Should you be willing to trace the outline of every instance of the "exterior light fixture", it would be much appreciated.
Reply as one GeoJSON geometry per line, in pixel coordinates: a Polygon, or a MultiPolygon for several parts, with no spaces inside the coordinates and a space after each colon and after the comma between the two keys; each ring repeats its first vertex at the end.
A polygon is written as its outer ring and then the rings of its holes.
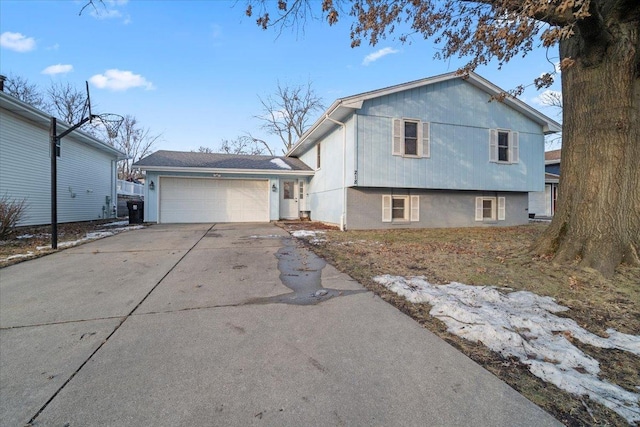
{"type": "Polygon", "coordinates": [[[149,186],[149,190],[155,190],[155,185],[153,181],[150,181],[149,186]]]}
{"type": "Polygon", "coordinates": [[[277,188],[275,184],[273,184],[272,187],[272,192],[277,192],[277,188]]]}

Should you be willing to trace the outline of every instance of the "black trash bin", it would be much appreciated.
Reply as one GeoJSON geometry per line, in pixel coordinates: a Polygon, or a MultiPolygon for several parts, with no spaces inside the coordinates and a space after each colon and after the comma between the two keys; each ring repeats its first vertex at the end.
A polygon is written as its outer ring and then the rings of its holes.
{"type": "Polygon", "coordinates": [[[131,201],[127,201],[127,204],[129,216],[129,224],[142,224],[144,221],[144,201],[133,201],[129,200],[131,201]]]}

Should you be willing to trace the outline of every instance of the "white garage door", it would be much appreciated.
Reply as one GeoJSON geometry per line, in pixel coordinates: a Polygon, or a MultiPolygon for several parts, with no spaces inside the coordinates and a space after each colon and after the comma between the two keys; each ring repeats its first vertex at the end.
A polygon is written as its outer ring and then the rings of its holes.
{"type": "Polygon", "coordinates": [[[180,178],[161,177],[159,186],[160,206],[159,222],[166,223],[196,223],[219,222],[269,222],[269,189],[267,180],[236,180],[214,179],[180,178]]]}

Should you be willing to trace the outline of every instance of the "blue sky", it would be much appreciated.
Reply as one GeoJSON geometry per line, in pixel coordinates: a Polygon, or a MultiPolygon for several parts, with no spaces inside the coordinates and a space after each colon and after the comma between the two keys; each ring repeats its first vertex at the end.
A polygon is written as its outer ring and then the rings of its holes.
{"type": "MultiPolygon", "coordinates": [[[[187,151],[203,146],[218,148],[222,139],[232,139],[248,131],[280,148],[277,137],[266,134],[255,117],[263,111],[257,96],[265,98],[275,91],[278,81],[283,85],[301,85],[310,81],[327,106],[338,98],[456,70],[465,60],[437,61],[432,58],[437,49],[431,42],[417,38],[410,44],[403,44],[390,38],[373,47],[363,43],[362,47],[350,48],[350,18],[346,16],[333,28],[321,21],[308,21],[304,29],[298,32],[286,30],[279,34],[273,30],[260,30],[253,19],[244,15],[244,1],[193,1],[107,0],[95,10],[89,7],[79,16],[84,0],[1,0],[0,5],[0,73],[4,75],[20,75],[44,89],[52,82],[68,82],[81,89],[89,81],[94,112],[134,115],[141,125],[163,135],[154,148],[187,151]]],[[[514,60],[500,71],[495,65],[479,68],[476,72],[504,89],[510,89],[554,68],[547,59],[558,61],[556,48],[548,53],[541,47],[525,58],[514,60]]],[[[539,92],[530,87],[521,98],[550,117],[559,120],[556,110],[537,104],[539,92]]],[[[559,80],[552,89],[559,90],[559,80]]]]}

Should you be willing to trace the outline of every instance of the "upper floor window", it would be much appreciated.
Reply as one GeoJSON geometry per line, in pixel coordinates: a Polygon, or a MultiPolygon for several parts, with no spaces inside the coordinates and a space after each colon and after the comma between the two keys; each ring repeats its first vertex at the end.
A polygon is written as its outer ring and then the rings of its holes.
{"type": "Polygon", "coordinates": [[[392,153],[394,155],[413,157],[430,157],[430,124],[419,120],[407,119],[393,119],[393,130],[392,153]]]}
{"type": "Polygon", "coordinates": [[[316,161],[317,161],[316,165],[316,169],[320,169],[321,165],[321,145],[319,142],[317,145],[317,157],[316,161]]]}
{"type": "Polygon", "coordinates": [[[491,129],[489,146],[490,152],[490,162],[509,163],[518,163],[519,159],[519,136],[518,132],[495,129],[491,129]]]}

